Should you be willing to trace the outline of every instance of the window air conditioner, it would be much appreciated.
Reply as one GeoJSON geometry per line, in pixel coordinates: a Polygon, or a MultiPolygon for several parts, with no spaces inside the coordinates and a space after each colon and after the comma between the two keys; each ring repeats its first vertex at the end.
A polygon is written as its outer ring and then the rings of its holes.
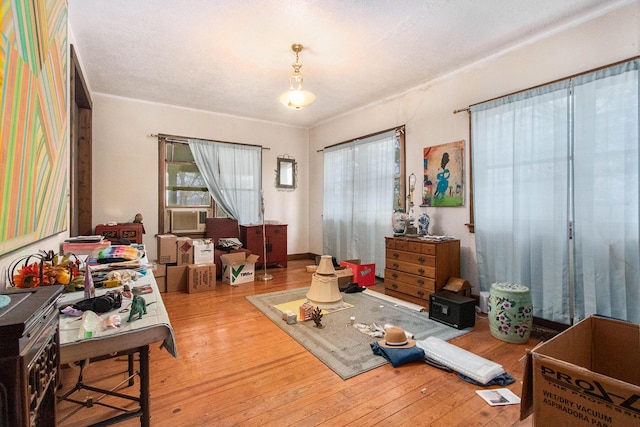
{"type": "Polygon", "coordinates": [[[202,208],[179,208],[179,209],[170,209],[170,232],[175,233],[200,233],[206,231],[206,218],[211,216],[210,209],[202,208]]]}

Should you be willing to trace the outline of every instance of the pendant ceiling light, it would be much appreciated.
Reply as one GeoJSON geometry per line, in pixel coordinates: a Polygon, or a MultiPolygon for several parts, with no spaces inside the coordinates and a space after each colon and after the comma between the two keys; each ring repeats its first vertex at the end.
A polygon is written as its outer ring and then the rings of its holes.
{"type": "Polygon", "coordinates": [[[311,92],[302,89],[303,78],[300,72],[302,65],[299,61],[299,53],[303,50],[303,45],[299,44],[293,44],[291,47],[296,55],[296,61],[292,64],[294,71],[289,80],[289,90],[281,94],[279,97],[280,102],[287,107],[293,109],[299,109],[304,108],[312,104],[316,99],[316,95],[311,92]]]}

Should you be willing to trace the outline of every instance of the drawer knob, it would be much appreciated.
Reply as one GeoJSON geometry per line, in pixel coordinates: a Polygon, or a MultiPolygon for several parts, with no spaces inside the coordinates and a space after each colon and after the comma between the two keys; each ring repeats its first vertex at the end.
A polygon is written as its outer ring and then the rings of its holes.
{"type": "Polygon", "coordinates": [[[395,258],[393,259],[397,259],[399,256],[399,254],[398,253],[393,253],[393,255],[391,255],[395,258]]]}
{"type": "Polygon", "coordinates": [[[417,283],[420,285],[424,285],[424,281],[420,279],[421,280],[417,280],[417,283]]]}
{"type": "Polygon", "coordinates": [[[424,269],[420,269],[418,270],[419,274],[424,274],[425,272],[425,270],[424,269]]]}
{"type": "Polygon", "coordinates": [[[424,292],[422,291],[418,291],[417,294],[418,296],[423,297],[424,297],[424,292]]]}
{"type": "Polygon", "coordinates": [[[390,286],[394,289],[397,289],[398,288],[397,284],[393,284],[390,286]]]}
{"type": "Polygon", "coordinates": [[[418,260],[420,263],[424,263],[425,262],[425,258],[421,256],[421,257],[418,258],[418,260]]]}
{"type": "Polygon", "coordinates": [[[396,263],[395,263],[391,266],[395,269],[398,269],[399,267],[400,266],[396,263]]]}
{"type": "Polygon", "coordinates": [[[393,279],[397,279],[398,277],[399,276],[395,273],[393,273],[392,276],[393,279]]]}

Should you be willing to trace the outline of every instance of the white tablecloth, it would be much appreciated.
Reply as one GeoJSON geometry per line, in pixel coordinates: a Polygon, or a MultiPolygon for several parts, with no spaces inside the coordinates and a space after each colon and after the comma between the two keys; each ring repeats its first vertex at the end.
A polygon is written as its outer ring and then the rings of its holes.
{"type": "MultiPolygon", "coordinates": [[[[130,307],[131,299],[123,298],[122,307],[100,315],[103,320],[112,315],[121,315],[121,326],[117,328],[110,328],[98,330],[91,338],[79,338],[79,331],[82,324],[81,318],[61,314],[59,323],[60,329],[60,344],[63,363],[78,357],[96,357],[156,342],[162,341],[161,348],[165,348],[172,356],[177,357],[177,350],[174,337],[174,332],[156,282],[150,269],[145,274],[129,286],[133,287],[147,285],[151,285],[153,292],[142,295],[147,305],[147,314],[136,320],[128,322],[129,312],[120,313],[119,310],[130,307]]],[[[58,302],[58,307],[84,299],[84,292],[63,293],[58,302]]],[[[123,289],[119,287],[110,289],[100,288],[96,289],[96,296],[104,295],[109,291],[115,289],[123,289]]]]}

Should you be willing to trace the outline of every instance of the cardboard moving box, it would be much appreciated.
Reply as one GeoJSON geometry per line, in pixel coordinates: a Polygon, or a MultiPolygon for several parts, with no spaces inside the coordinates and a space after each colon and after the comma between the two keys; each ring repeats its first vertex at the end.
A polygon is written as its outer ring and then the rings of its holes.
{"type": "Polygon", "coordinates": [[[338,278],[338,286],[345,286],[353,282],[354,275],[351,268],[340,267],[335,269],[335,273],[338,278]]]}
{"type": "Polygon", "coordinates": [[[259,257],[258,255],[250,255],[245,258],[245,252],[240,252],[236,253],[225,254],[220,256],[222,264],[222,278],[223,282],[235,287],[240,284],[254,281],[255,271],[255,263],[259,257]]]}
{"type": "Polygon", "coordinates": [[[153,273],[154,277],[165,277],[166,275],[166,264],[160,264],[155,261],[154,264],[153,273]]]}
{"type": "Polygon", "coordinates": [[[194,264],[193,256],[194,252],[193,241],[190,237],[178,237],[176,242],[177,258],[177,265],[190,264],[194,264]]]}
{"type": "Polygon", "coordinates": [[[188,286],[187,265],[182,265],[180,266],[167,266],[166,287],[167,292],[188,292],[188,286]]]}
{"type": "Polygon", "coordinates": [[[157,235],[157,242],[158,262],[163,264],[176,263],[176,248],[177,236],[170,234],[165,234],[161,235],[157,235]]]}
{"type": "Polygon", "coordinates": [[[534,426],[597,426],[606,427],[640,425],[640,325],[598,316],[592,316],[576,324],[552,339],[537,346],[527,356],[522,393],[521,420],[533,413],[534,426]]]}
{"type": "Polygon", "coordinates": [[[193,264],[187,266],[188,274],[188,293],[194,293],[214,290],[216,287],[216,267],[214,262],[209,264],[193,264]]]}
{"type": "Polygon", "coordinates": [[[212,239],[198,239],[193,241],[193,263],[196,264],[214,263],[214,245],[212,239]]]}

